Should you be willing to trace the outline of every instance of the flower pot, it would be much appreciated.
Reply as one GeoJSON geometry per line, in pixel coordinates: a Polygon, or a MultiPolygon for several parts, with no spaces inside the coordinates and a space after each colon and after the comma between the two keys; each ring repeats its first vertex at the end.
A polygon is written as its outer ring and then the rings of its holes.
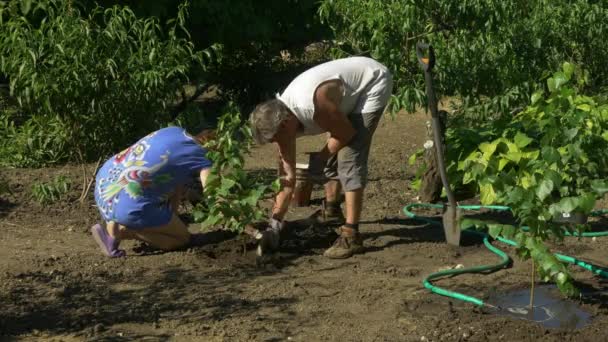
{"type": "Polygon", "coordinates": [[[295,207],[309,206],[313,185],[309,178],[308,173],[308,164],[299,164],[299,162],[296,166],[296,183],[293,196],[291,201],[291,205],[295,207]]]}
{"type": "Polygon", "coordinates": [[[587,223],[588,217],[588,215],[584,213],[580,212],[564,212],[556,214],[553,217],[553,222],[557,223],[574,224],[583,224],[587,223]]]}

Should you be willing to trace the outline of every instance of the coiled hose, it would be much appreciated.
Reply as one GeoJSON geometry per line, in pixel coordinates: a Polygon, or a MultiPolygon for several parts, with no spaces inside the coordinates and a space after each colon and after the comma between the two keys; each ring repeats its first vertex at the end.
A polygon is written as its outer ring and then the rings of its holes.
{"type": "MultiPolygon", "coordinates": [[[[437,294],[472,303],[479,306],[496,307],[478,298],[467,295],[457,292],[448,290],[432,284],[432,280],[446,276],[453,276],[466,273],[477,273],[494,271],[505,267],[509,264],[510,258],[505,252],[492,245],[489,240],[489,235],[479,231],[468,229],[462,232],[476,235],[482,237],[484,245],[493,253],[497,255],[500,259],[499,263],[466,268],[445,270],[432,273],[424,278],[423,283],[424,287],[437,294]]],[[[608,270],[572,257],[562,254],[556,253],[554,254],[560,261],[569,263],[583,268],[601,277],[608,278],[608,270]]],[[[441,222],[425,217],[414,214],[412,210],[416,208],[430,208],[443,209],[443,204],[414,203],[406,206],[403,209],[404,214],[410,218],[431,224],[441,226],[441,222]]],[[[511,207],[492,205],[487,206],[477,205],[464,205],[457,208],[464,210],[476,210],[487,209],[501,211],[510,211],[511,207]]],[[[608,231],[601,232],[591,232],[579,234],[565,234],[569,236],[594,237],[608,236],[608,231]]],[[[517,247],[517,242],[499,236],[496,240],[512,246],[517,247]]],[[[608,213],[608,210],[598,210],[591,213],[591,216],[597,216],[608,213]]],[[[522,227],[523,231],[528,228],[522,227]]]]}

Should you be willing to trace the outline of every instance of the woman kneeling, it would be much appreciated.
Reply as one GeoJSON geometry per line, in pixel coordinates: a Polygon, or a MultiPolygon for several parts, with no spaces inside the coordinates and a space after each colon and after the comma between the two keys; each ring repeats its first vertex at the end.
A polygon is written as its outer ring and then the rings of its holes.
{"type": "Polygon", "coordinates": [[[97,205],[105,225],[97,224],[91,228],[92,235],[104,254],[110,257],[121,257],[126,255],[124,250],[119,249],[120,240],[134,239],[142,241],[153,247],[168,251],[181,248],[189,244],[191,237],[186,225],[176,214],[185,187],[197,175],[203,187],[213,163],[206,157],[207,151],[202,145],[213,133],[207,129],[194,136],[189,135],[184,129],[177,127],[167,127],[154,132],[141,139],[135,144],[106,161],[97,174],[94,194],[97,205]]]}

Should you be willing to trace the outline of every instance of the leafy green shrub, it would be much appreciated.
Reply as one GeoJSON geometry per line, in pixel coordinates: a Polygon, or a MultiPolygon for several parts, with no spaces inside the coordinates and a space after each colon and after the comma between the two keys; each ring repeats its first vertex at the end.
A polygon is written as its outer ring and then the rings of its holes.
{"type": "Polygon", "coordinates": [[[566,231],[583,230],[585,226],[572,226],[559,223],[557,219],[561,214],[589,214],[598,198],[602,197],[608,190],[608,101],[595,99],[581,94],[573,86],[575,67],[569,63],[564,63],[562,69],[547,80],[547,92],[539,91],[532,95],[531,104],[502,127],[495,127],[501,134],[497,137],[480,143],[474,151],[458,164],[458,169],[464,172],[463,183],[473,183],[479,188],[482,205],[499,204],[509,206],[520,224],[530,228],[527,233],[508,225],[490,224],[490,234],[495,237],[499,235],[516,240],[520,246],[520,254],[526,258],[532,257],[546,279],[553,279],[564,293],[571,295],[575,293],[571,277],[566,268],[550,252],[543,242],[548,239],[562,239],[566,231]]]}
{"type": "MultiPolygon", "coordinates": [[[[196,13],[185,24],[197,49],[203,49],[218,43],[222,48],[218,55],[221,60],[212,69],[204,79],[218,86],[227,97],[238,104],[243,113],[249,113],[253,106],[285,87],[289,80],[304,69],[299,64],[304,47],[311,43],[326,39],[330,34],[327,26],[320,23],[316,14],[319,4],[317,0],[237,0],[210,1],[206,0],[190,0],[192,13],[196,13]],[[280,56],[281,50],[288,50],[294,58],[286,63],[280,56]]],[[[111,6],[115,4],[128,5],[138,16],[155,16],[161,19],[175,17],[178,9],[178,2],[174,0],[158,0],[154,1],[134,0],[99,0],[101,6],[111,6]]],[[[308,64],[319,63],[319,60],[304,62],[308,64]]]]}
{"type": "MultiPolygon", "coordinates": [[[[8,75],[10,82],[10,94],[18,103],[21,117],[5,116],[2,129],[9,131],[13,139],[24,141],[35,140],[33,144],[17,144],[15,150],[24,156],[2,162],[19,166],[80,159],[95,159],[101,154],[113,151],[132,142],[138,137],[170,121],[167,108],[175,102],[178,88],[187,82],[190,68],[205,64],[205,51],[195,52],[184,28],[187,12],[187,5],[180,6],[176,19],[168,22],[165,30],[156,18],[138,18],[129,8],[118,6],[106,9],[95,7],[90,13],[82,14],[67,0],[43,0],[30,7],[19,1],[0,2],[0,74],[8,75]],[[38,135],[59,134],[53,143],[58,143],[62,153],[46,160],[49,151],[38,151],[48,146],[41,138],[28,136],[34,131],[38,135]]],[[[11,144],[2,136],[2,145],[11,144]]]]}
{"type": "Polygon", "coordinates": [[[203,191],[204,199],[195,209],[193,213],[195,221],[202,222],[203,227],[221,226],[225,229],[241,232],[247,224],[256,223],[264,218],[264,212],[259,205],[260,200],[265,196],[278,191],[278,179],[270,187],[263,180],[253,176],[244,170],[244,156],[251,147],[252,139],[249,127],[242,124],[239,112],[235,109],[233,105],[229,105],[224,115],[220,117],[217,128],[217,137],[208,144],[208,156],[214,164],[206,185],[203,191]]]}
{"type": "Polygon", "coordinates": [[[396,95],[392,104],[397,109],[406,108],[410,111],[424,102],[424,82],[414,51],[416,42],[422,40],[432,43],[437,53],[437,86],[440,94],[462,96],[466,106],[482,105],[470,113],[487,117],[496,112],[508,113],[516,106],[523,105],[547,70],[556,70],[565,59],[587,69],[591,86],[601,86],[608,75],[608,70],[603,63],[608,57],[608,47],[603,41],[608,32],[608,12],[602,2],[582,0],[520,0],[512,1],[492,0],[454,1],[430,0],[323,0],[319,12],[322,19],[330,25],[339,43],[334,55],[368,54],[386,64],[394,73],[396,95]]]}
{"type": "Polygon", "coordinates": [[[19,125],[15,124],[18,119],[15,114],[7,112],[0,112],[0,165],[4,165],[24,167],[34,167],[46,164],[52,164],[64,161],[69,157],[71,152],[68,148],[70,141],[69,129],[64,121],[57,116],[34,115],[19,125]]]}
{"type": "Polygon", "coordinates": [[[37,182],[32,185],[31,192],[34,199],[38,202],[42,204],[46,204],[50,203],[55,202],[62,199],[68,193],[71,188],[72,184],[70,179],[64,176],[59,176],[48,182],[37,182]]]}

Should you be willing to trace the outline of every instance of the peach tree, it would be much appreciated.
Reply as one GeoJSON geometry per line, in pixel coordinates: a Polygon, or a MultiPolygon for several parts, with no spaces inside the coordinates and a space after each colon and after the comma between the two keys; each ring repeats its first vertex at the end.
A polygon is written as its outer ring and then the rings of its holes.
{"type": "Polygon", "coordinates": [[[260,205],[262,199],[278,190],[278,180],[269,181],[244,170],[244,157],[251,147],[252,143],[251,132],[248,125],[242,123],[241,116],[234,105],[228,105],[226,111],[219,119],[215,138],[207,144],[208,156],[213,162],[212,171],[203,190],[203,201],[195,207],[193,214],[195,221],[202,223],[203,229],[217,226],[234,231],[241,232],[246,225],[255,223],[264,219],[266,215],[260,205]]]}
{"type": "Polygon", "coordinates": [[[567,269],[550,251],[544,241],[552,239],[561,240],[567,232],[574,235],[587,227],[583,221],[573,224],[564,224],[560,218],[575,216],[586,217],[592,210],[597,200],[608,191],[608,104],[604,99],[590,97],[579,93],[575,81],[584,82],[584,78],[575,78],[575,67],[569,63],[564,63],[562,69],[546,80],[546,90],[536,92],[532,95],[530,105],[497,130],[500,134],[496,138],[480,143],[477,148],[458,164],[458,169],[463,172],[463,184],[472,183],[478,187],[482,205],[496,204],[510,206],[519,226],[528,226],[527,232],[511,225],[465,220],[462,229],[474,225],[486,225],[492,237],[502,236],[518,242],[520,255],[525,258],[533,258],[544,280],[553,279],[565,294],[572,295],[576,293],[571,276],[567,269]]]}

